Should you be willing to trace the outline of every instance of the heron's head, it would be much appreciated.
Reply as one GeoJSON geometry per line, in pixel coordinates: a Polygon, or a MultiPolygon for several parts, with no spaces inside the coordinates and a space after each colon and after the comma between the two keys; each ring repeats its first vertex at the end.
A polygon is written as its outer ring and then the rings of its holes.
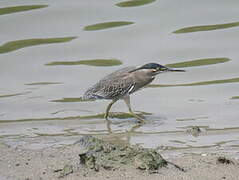
{"type": "Polygon", "coordinates": [[[154,76],[161,73],[166,72],[185,72],[185,70],[173,69],[167,67],[156,63],[150,63],[146,64],[138,68],[131,71],[132,72],[139,71],[137,70],[142,70],[146,72],[149,76],[154,76]]]}

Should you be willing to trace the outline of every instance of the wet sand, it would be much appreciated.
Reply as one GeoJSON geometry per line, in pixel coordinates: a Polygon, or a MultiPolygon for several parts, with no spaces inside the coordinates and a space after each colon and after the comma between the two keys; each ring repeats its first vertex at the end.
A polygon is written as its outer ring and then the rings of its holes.
{"type": "Polygon", "coordinates": [[[145,171],[140,170],[125,166],[114,170],[106,170],[102,169],[98,172],[91,170],[80,164],[79,153],[79,146],[75,145],[70,145],[62,147],[49,147],[42,149],[35,150],[29,149],[24,149],[20,147],[11,147],[4,144],[0,144],[0,179],[3,180],[7,179],[10,180],[50,180],[65,179],[69,180],[88,179],[96,180],[111,179],[158,179],[171,180],[175,179],[192,180],[201,180],[199,179],[208,180],[217,180],[221,179],[234,180],[238,179],[239,175],[239,160],[228,157],[233,163],[219,163],[217,158],[224,155],[215,154],[199,155],[195,154],[182,156],[181,157],[167,158],[166,160],[184,168],[185,172],[183,172],[171,165],[159,169],[158,173],[151,174],[145,171]],[[62,170],[67,164],[71,168],[64,174],[62,170]]]}

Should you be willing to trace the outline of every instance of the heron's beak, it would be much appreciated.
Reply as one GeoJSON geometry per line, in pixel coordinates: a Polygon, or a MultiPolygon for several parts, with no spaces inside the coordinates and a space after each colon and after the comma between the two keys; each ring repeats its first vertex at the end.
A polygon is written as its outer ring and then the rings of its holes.
{"type": "Polygon", "coordinates": [[[177,69],[166,68],[168,69],[165,71],[174,72],[187,72],[185,70],[177,69]]]}

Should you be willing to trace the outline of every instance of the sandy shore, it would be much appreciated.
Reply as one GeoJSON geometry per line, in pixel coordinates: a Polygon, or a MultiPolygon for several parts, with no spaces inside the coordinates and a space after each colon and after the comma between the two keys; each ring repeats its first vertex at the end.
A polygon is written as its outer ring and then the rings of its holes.
{"type": "Polygon", "coordinates": [[[39,150],[34,150],[24,149],[17,147],[10,147],[4,144],[0,144],[0,180],[50,180],[65,179],[69,180],[90,179],[94,180],[113,179],[155,179],[172,180],[176,179],[191,180],[217,180],[222,179],[233,180],[237,180],[239,176],[239,161],[235,159],[229,159],[234,163],[219,163],[218,160],[219,155],[213,154],[204,156],[200,155],[185,155],[187,156],[165,159],[168,161],[176,164],[185,169],[185,173],[171,165],[159,169],[158,173],[151,174],[147,172],[129,167],[124,167],[114,170],[101,170],[97,172],[88,169],[81,165],[79,159],[79,146],[73,145],[57,148],[50,147],[39,150]],[[71,168],[66,169],[66,173],[62,171],[66,165],[71,168]]]}

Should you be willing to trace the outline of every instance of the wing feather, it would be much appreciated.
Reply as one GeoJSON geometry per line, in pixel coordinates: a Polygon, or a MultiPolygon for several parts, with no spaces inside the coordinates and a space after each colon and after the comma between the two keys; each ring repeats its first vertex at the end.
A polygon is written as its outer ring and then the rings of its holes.
{"type": "Polygon", "coordinates": [[[130,71],[135,68],[133,67],[128,67],[119,70],[108,75],[97,83],[92,87],[87,90],[84,96],[89,98],[90,99],[115,99],[120,98],[128,93],[130,93],[131,92],[135,85],[132,78],[129,77],[129,71],[130,71]]]}

